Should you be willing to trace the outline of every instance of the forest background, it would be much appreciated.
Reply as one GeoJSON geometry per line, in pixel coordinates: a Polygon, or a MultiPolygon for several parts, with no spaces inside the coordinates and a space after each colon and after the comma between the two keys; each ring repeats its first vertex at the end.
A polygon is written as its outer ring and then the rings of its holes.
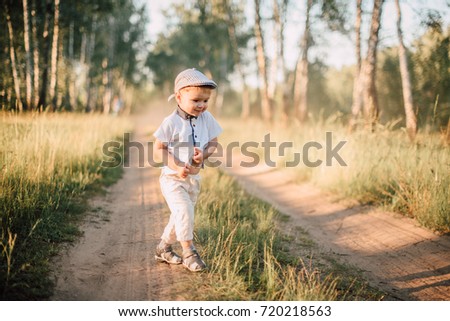
{"type": "Polygon", "coordinates": [[[213,108],[219,115],[243,116],[260,116],[267,120],[288,118],[302,121],[310,117],[327,117],[337,114],[343,122],[364,115],[384,124],[389,123],[405,127],[405,117],[409,115],[408,125],[414,133],[416,127],[437,131],[447,128],[449,113],[449,26],[448,21],[449,5],[444,1],[288,1],[189,1],[185,2],[129,1],[18,1],[2,0],[2,27],[0,60],[4,62],[0,71],[0,110],[77,111],[111,113],[113,104],[128,113],[139,97],[145,97],[149,90],[167,95],[172,89],[173,76],[185,67],[197,67],[216,79],[220,84],[213,108]],[[406,12],[407,20],[402,25],[401,12],[406,12]]]}

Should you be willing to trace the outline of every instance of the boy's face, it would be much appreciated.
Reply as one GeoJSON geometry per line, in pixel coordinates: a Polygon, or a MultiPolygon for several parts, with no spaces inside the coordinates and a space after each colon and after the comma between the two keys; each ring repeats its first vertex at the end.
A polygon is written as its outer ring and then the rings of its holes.
{"type": "Polygon", "coordinates": [[[198,116],[208,108],[208,102],[210,98],[211,94],[211,89],[206,87],[188,87],[180,90],[176,95],[176,99],[180,107],[187,113],[194,116],[198,116]]]}

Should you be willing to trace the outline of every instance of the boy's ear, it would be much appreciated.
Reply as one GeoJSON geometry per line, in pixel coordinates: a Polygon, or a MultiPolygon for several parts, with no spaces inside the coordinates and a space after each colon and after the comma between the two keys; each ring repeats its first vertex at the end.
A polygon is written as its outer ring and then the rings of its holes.
{"type": "Polygon", "coordinates": [[[181,92],[179,91],[175,94],[175,98],[178,104],[180,103],[181,99],[181,92]]]}

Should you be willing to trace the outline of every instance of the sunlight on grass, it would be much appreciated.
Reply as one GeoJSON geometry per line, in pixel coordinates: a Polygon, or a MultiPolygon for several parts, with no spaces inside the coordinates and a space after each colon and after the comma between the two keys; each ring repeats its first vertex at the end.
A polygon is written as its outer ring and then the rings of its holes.
{"type": "Polygon", "coordinates": [[[259,156],[262,163],[270,154],[270,159],[275,162],[278,168],[288,171],[293,180],[298,182],[309,181],[325,189],[330,190],[344,197],[350,197],[366,204],[380,205],[413,218],[427,228],[444,233],[450,231],[450,148],[442,144],[441,138],[437,135],[419,133],[415,144],[410,143],[403,131],[396,131],[380,126],[375,133],[361,131],[349,134],[346,128],[338,124],[334,119],[312,122],[299,126],[283,126],[279,124],[268,126],[259,120],[241,121],[220,121],[225,129],[221,142],[224,146],[236,140],[241,144],[250,141],[257,142],[259,147],[253,149],[259,156]],[[326,166],[327,152],[326,132],[332,133],[331,150],[341,141],[346,142],[338,153],[347,166],[341,166],[335,159],[331,159],[331,166],[326,166]],[[310,142],[318,142],[323,148],[310,148],[307,159],[312,162],[322,161],[319,166],[308,166],[304,161],[303,147],[310,142]],[[269,133],[271,142],[276,142],[276,147],[263,149],[262,142],[269,133]],[[293,147],[280,152],[279,146],[285,142],[292,142],[293,147]],[[294,160],[295,153],[300,154],[300,162],[294,166],[286,165],[294,160]]]}
{"type": "Polygon", "coordinates": [[[47,297],[50,285],[38,285],[41,279],[46,279],[45,274],[48,257],[53,251],[52,244],[71,239],[79,232],[73,222],[76,213],[80,212],[78,199],[90,185],[104,178],[105,170],[100,167],[102,156],[102,145],[130,128],[130,124],[125,119],[94,115],[62,114],[34,114],[20,115],[3,112],[0,116],[0,182],[1,244],[3,249],[0,264],[0,296],[12,298],[32,298],[47,297]]]}
{"type": "Polygon", "coordinates": [[[318,270],[302,265],[302,258],[291,258],[290,262],[286,261],[287,254],[282,251],[282,235],[275,229],[275,222],[278,218],[278,213],[269,205],[245,193],[232,178],[217,170],[210,169],[205,171],[202,183],[202,192],[198,200],[196,219],[197,239],[198,243],[203,245],[202,252],[210,267],[208,289],[197,299],[210,300],[330,300],[343,299],[336,288],[336,280],[323,275],[318,270]]]}

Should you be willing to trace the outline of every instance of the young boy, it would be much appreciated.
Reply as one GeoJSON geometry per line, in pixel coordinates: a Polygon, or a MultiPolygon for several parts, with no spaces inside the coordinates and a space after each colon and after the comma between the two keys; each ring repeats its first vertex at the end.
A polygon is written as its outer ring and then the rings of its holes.
{"type": "Polygon", "coordinates": [[[163,159],[164,165],[160,179],[161,189],[171,212],[169,221],[161,237],[161,241],[156,250],[156,260],[173,264],[182,264],[191,271],[196,272],[206,270],[206,264],[200,257],[193,243],[194,215],[194,209],[200,188],[200,177],[199,173],[205,160],[213,153],[217,145],[217,137],[223,130],[212,115],[207,111],[209,98],[213,89],[217,88],[217,84],[202,73],[195,69],[186,69],[175,78],[174,94],[169,97],[169,102],[174,96],[178,104],[177,108],[170,116],[166,117],[154,134],[155,138],[154,151],[163,159]],[[180,242],[183,252],[181,257],[173,251],[172,246],[176,241],[180,242]]]}

